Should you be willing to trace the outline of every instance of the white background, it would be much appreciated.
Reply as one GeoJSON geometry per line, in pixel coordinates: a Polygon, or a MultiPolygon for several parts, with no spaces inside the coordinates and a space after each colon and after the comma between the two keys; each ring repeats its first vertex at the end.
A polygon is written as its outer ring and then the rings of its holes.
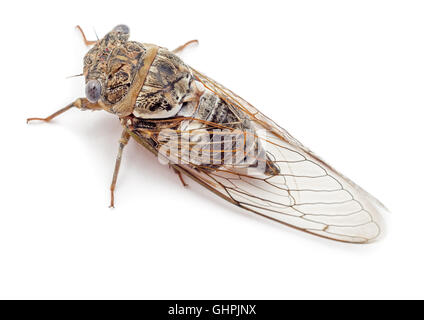
{"type": "Polygon", "coordinates": [[[422,1],[207,1],[74,1],[65,2],[13,1],[3,6],[1,17],[1,139],[2,143],[0,197],[0,298],[247,298],[424,298],[423,228],[424,224],[423,199],[424,5],[422,1]],[[118,119],[104,112],[70,111],[50,124],[24,124],[27,116],[45,116],[84,94],[83,78],[64,79],[82,71],[82,58],[87,50],[74,26],[79,23],[91,39],[95,38],[94,28],[100,37],[120,23],[129,24],[132,39],[172,48],[194,38],[200,39],[200,45],[183,53],[184,60],[237,92],[274,119],[305,144],[382,201],[390,210],[387,237],[371,245],[352,245],[333,242],[305,234],[244,212],[226,203],[189,181],[190,186],[185,190],[175,175],[132,141],[125,152],[116,192],[116,209],[108,209],[110,183],[120,134],[118,119]]]}

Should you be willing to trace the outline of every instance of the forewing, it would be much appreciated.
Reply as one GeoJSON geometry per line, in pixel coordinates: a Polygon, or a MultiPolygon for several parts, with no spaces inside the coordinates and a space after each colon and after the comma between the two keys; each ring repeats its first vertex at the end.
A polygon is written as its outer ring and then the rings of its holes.
{"type": "Polygon", "coordinates": [[[368,242],[377,238],[382,232],[382,222],[381,212],[384,208],[381,203],[347,178],[338,172],[314,154],[286,131],[246,101],[228,89],[206,76],[193,69],[193,74],[207,89],[213,92],[237,109],[245,113],[258,127],[266,132],[263,142],[269,158],[280,170],[280,174],[269,177],[260,177],[253,175],[242,175],[226,167],[224,171],[209,172],[204,170],[200,172],[206,182],[212,179],[217,189],[241,207],[314,234],[338,240],[352,242],[368,242]]]}
{"type": "MultiPolygon", "coordinates": [[[[376,239],[382,233],[382,221],[380,213],[382,206],[376,199],[327,164],[280,127],[247,102],[228,89],[202,74],[192,69],[194,75],[206,88],[226,102],[253,123],[257,132],[263,132],[257,137],[266,152],[259,160],[270,162],[278,169],[279,174],[266,174],[246,169],[234,164],[226,164],[212,170],[210,166],[202,165],[192,157],[181,156],[183,150],[191,151],[191,144],[183,138],[184,132],[178,132],[178,137],[165,139],[167,143],[175,143],[178,147],[175,152],[161,154],[161,142],[157,141],[156,150],[160,156],[171,158],[175,168],[195,180],[221,197],[236,205],[265,217],[315,235],[346,242],[363,243],[376,239]]],[[[223,124],[205,123],[200,129],[191,129],[189,133],[195,136],[206,128],[222,128],[223,124]]],[[[221,152],[233,152],[236,150],[221,150],[221,152]]],[[[198,121],[198,119],[192,119],[188,121],[198,121]]]]}

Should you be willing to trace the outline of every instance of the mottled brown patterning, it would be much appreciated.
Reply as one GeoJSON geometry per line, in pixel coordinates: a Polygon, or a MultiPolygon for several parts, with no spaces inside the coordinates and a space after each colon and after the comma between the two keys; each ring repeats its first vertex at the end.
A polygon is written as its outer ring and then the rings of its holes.
{"type": "Polygon", "coordinates": [[[84,110],[104,110],[118,116],[123,127],[111,187],[111,206],[114,206],[114,192],[123,150],[128,141],[132,138],[161,159],[168,161],[185,185],[182,175],[189,177],[222,198],[246,210],[315,235],[344,242],[365,243],[376,239],[382,232],[381,203],[326,163],[275,123],[238,95],[184,63],[176,54],[192,41],[172,51],[155,45],[129,41],[129,27],[120,24],[98,41],[88,41],[83,37],[87,45],[94,45],[85,56],[83,73],[86,81],[86,98],[80,98],[46,118],[29,118],[28,121],[35,120],[49,121],[60,114],[74,107],[84,110]]]}
{"type": "Polygon", "coordinates": [[[161,47],[157,53],[156,57],[151,66],[142,89],[138,95],[133,113],[135,116],[144,119],[155,119],[174,117],[181,108],[183,104],[183,100],[190,92],[190,87],[193,81],[193,78],[189,69],[176,55],[161,47]]]}

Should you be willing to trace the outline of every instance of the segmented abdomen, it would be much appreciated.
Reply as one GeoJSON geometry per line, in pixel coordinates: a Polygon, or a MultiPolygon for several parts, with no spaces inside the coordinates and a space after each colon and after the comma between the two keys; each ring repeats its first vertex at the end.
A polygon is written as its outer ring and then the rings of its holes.
{"type": "MultiPolygon", "coordinates": [[[[182,133],[180,139],[190,146],[189,151],[196,147],[196,151],[200,149],[207,155],[190,152],[190,157],[189,162],[205,167],[216,168],[228,166],[243,168],[249,168],[263,165],[263,170],[269,174],[275,174],[279,170],[275,167],[271,168],[264,148],[261,143],[254,124],[244,113],[232,106],[212,92],[206,90],[200,98],[198,105],[191,103],[184,106],[176,116],[182,116],[191,117],[191,119],[181,123],[177,130],[182,133]]],[[[183,147],[182,150],[187,149],[183,147]]]]}

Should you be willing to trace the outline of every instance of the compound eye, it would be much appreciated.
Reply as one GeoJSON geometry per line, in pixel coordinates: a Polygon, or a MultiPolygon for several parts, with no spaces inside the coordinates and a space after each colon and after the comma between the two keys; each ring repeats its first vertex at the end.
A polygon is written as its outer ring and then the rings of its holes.
{"type": "Polygon", "coordinates": [[[128,26],[123,24],[121,24],[114,27],[113,31],[116,32],[124,34],[129,34],[130,30],[128,26]]]}
{"type": "Polygon", "coordinates": [[[95,103],[99,100],[101,93],[101,85],[99,81],[97,80],[89,80],[86,84],[85,93],[87,98],[91,103],[95,103]]]}

